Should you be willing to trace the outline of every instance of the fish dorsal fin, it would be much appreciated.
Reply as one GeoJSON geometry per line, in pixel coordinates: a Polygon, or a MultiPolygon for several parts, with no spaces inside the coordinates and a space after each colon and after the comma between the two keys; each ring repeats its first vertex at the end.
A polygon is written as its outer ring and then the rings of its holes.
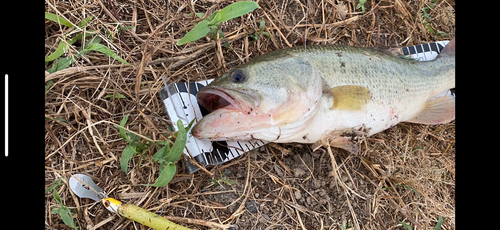
{"type": "Polygon", "coordinates": [[[402,57],[404,55],[402,50],[401,47],[373,47],[373,49],[386,54],[397,57],[402,57]]]}
{"type": "Polygon", "coordinates": [[[348,110],[361,110],[367,102],[371,97],[371,94],[369,89],[365,87],[356,85],[343,85],[345,86],[340,86],[332,88],[329,92],[333,98],[333,104],[331,109],[348,110]]]}
{"type": "Polygon", "coordinates": [[[440,124],[447,123],[455,119],[455,97],[450,95],[440,97],[427,102],[421,112],[417,116],[411,119],[407,121],[413,123],[428,124],[440,124]]]}

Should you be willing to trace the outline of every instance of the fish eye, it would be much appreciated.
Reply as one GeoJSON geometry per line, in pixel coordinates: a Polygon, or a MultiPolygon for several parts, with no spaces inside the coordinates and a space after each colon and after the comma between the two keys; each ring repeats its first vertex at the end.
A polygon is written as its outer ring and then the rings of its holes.
{"type": "Polygon", "coordinates": [[[232,72],[229,77],[232,82],[237,83],[241,83],[245,82],[246,78],[246,75],[242,72],[244,71],[238,70],[236,70],[232,72]]]}

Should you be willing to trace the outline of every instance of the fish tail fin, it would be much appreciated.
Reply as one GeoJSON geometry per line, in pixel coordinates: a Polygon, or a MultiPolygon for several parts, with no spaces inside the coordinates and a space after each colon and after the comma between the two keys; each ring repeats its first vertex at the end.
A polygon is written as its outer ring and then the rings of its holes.
{"type": "Polygon", "coordinates": [[[445,96],[436,98],[427,102],[421,112],[417,116],[411,119],[406,122],[425,124],[442,124],[447,123],[455,119],[455,97],[451,95],[447,95],[445,96]]]}
{"type": "Polygon", "coordinates": [[[448,57],[455,58],[455,38],[453,38],[441,51],[439,57],[448,57]]]}
{"type": "MultiPolygon", "coordinates": [[[[454,72],[455,64],[455,38],[453,38],[441,51],[437,59],[441,59],[442,63],[447,63],[447,67],[443,69],[447,71],[447,76],[449,76],[445,79],[448,79],[447,83],[448,89],[454,89],[455,87],[455,70],[454,72]],[[450,72],[450,68],[453,68],[453,72],[450,72]]],[[[438,74],[444,74],[440,72],[439,72],[438,74]]]]}

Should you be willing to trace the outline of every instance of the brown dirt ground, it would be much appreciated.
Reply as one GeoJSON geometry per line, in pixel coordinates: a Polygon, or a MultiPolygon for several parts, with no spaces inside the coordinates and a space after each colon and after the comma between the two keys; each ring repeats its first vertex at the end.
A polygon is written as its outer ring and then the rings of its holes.
{"type": "MultiPolygon", "coordinates": [[[[164,134],[171,134],[168,130],[169,120],[157,93],[163,86],[160,76],[166,76],[171,82],[192,81],[217,77],[224,72],[261,54],[290,46],[303,45],[307,25],[307,44],[336,43],[363,46],[404,46],[449,39],[455,36],[455,0],[439,0],[429,12],[430,19],[423,17],[422,8],[432,4],[431,0],[404,1],[400,0],[367,1],[365,15],[356,9],[357,0],[259,1],[260,8],[249,14],[221,24],[230,48],[225,47],[221,42],[204,39],[181,46],[174,44],[200,20],[188,14],[194,12],[214,12],[234,1],[93,1],[63,1],[45,0],[45,11],[59,15],[76,24],[87,16],[95,16],[85,30],[98,30],[103,42],[133,66],[128,66],[97,52],[91,52],[66,69],[46,76],[46,81],[53,80],[45,99],[46,130],[45,141],[45,187],[51,186],[62,176],[64,184],[57,188],[64,204],[73,209],[74,219],[81,229],[147,229],[141,225],[112,214],[92,200],[78,198],[68,190],[67,181],[71,174],[82,173],[89,175],[112,197],[135,204],[167,217],[180,217],[199,221],[195,225],[182,218],[178,223],[197,229],[210,229],[205,224],[217,224],[224,229],[233,224],[240,229],[404,229],[401,221],[417,229],[433,229],[441,215],[444,219],[441,229],[455,229],[455,122],[434,126],[403,123],[361,141],[361,154],[357,156],[332,148],[333,160],[325,147],[313,152],[309,144],[272,144],[257,149],[221,166],[207,168],[208,173],[202,171],[189,175],[184,161],[179,161],[177,174],[168,186],[161,188],[141,186],[156,181],[159,166],[150,160],[156,148],[149,149],[142,157],[138,155],[132,159],[128,177],[119,169],[121,153],[126,144],[113,124],[119,124],[124,115],[131,114],[126,128],[156,140],[165,140],[164,134]],[[258,29],[260,20],[266,20],[266,30],[273,38],[261,37],[255,42],[246,36],[258,29]],[[447,36],[432,34],[424,24],[436,31],[446,32],[447,36]],[[122,99],[105,98],[116,93],[126,96],[122,99]],[[118,31],[119,26],[136,26],[131,29],[118,31]],[[238,183],[229,185],[228,180],[238,183]]],[[[45,54],[52,53],[69,29],[46,19],[45,28],[45,54]]],[[[69,229],[51,209],[59,206],[50,193],[45,195],[45,225],[47,229],[69,229]]],[[[75,54],[82,43],[75,43],[67,53],[75,54]]]]}

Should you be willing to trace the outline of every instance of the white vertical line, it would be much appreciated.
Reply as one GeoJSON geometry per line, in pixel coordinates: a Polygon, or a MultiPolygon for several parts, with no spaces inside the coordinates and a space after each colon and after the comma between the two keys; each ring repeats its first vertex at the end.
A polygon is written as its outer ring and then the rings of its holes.
{"type": "Polygon", "coordinates": [[[8,74],[5,74],[5,85],[4,87],[5,97],[4,112],[5,110],[4,124],[5,132],[4,130],[5,144],[4,142],[5,150],[5,157],[9,156],[8,155],[8,74]]]}

